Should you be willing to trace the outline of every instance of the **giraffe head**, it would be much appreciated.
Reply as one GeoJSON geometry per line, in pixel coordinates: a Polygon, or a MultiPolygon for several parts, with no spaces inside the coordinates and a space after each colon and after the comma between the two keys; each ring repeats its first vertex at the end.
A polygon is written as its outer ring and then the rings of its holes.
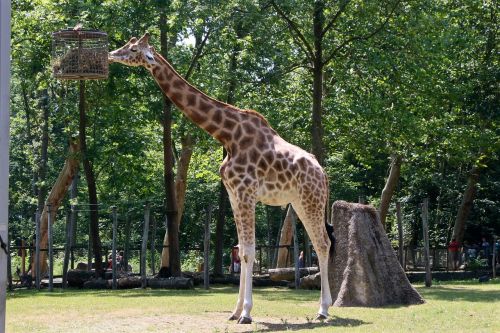
{"type": "Polygon", "coordinates": [[[113,51],[108,54],[108,60],[110,63],[114,62],[118,62],[124,64],[128,66],[143,66],[147,67],[155,65],[156,61],[154,55],[154,48],[149,45],[149,33],[145,33],[138,41],[137,38],[133,37],[124,46],[113,51]]]}

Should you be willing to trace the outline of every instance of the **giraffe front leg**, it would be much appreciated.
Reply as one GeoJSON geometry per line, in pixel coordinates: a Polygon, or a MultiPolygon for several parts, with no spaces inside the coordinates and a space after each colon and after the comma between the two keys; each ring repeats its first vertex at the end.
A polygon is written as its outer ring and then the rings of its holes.
{"type": "MultiPolygon", "coordinates": [[[[243,310],[243,306],[245,289],[245,277],[243,265],[240,261],[240,275],[239,292],[238,299],[234,310],[231,315],[228,319],[231,320],[239,320],[240,317],[243,310]]],[[[242,256],[241,251],[241,246],[239,252],[240,260],[242,256]]]]}
{"type": "Polygon", "coordinates": [[[241,260],[243,269],[241,273],[244,278],[245,282],[244,286],[239,290],[243,289],[244,293],[243,306],[243,310],[237,324],[250,324],[252,320],[250,313],[252,309],[253,305],[252,289],[253,285],[252,283],[253,275],[253,266],[255,258],[255,242],[248,244],[240,244],[240,252],[242,253],[241,260]]]}

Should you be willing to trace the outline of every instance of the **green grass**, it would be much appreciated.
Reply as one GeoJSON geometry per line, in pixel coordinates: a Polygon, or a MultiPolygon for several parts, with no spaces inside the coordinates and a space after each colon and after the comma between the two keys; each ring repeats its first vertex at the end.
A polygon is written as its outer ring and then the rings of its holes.
{"type": "Polygon", "coordinates": [[[313,318],[317,308],[319,291],[297,291],[284,288],[254,288],[253,325],[237,325],[226,320],[234,306],[237,295],[237,287],[216,286],[207,291],[200,289],[185,291],[163,290],[87,291],[79,290],[57,291],[53,293],[22,290],[7,294],[7,333],[28,332],[113,332],[261,332],[306,331],[319,332],[464,332],[500,332],[500,279],[484,284],[466,281],[450,283],[435,283],[430,289],[416,284],[418,290],[426,300],[426,304],[415,306],[399,306],[380,308],[330,308],[330,319],[324,323],[315,322],[313,318]]]}

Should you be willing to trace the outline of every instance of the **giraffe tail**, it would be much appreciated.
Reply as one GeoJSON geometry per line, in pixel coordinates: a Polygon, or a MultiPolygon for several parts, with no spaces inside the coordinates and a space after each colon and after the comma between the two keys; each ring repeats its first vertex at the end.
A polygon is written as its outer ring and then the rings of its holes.
{"type": "Polygon", "coordinates": [[[328,178],[325,173],[325,175],[327,192],[327,196],[325,210],[325,225],[327,232],[327,234],[331,242],[330,248],[329,250],[329,254],[331,257],[334,253],[335,245],[335,241],[334,230],[332,221],[329,221],[330,214],[329,203],[329,183],[328,178]]]}

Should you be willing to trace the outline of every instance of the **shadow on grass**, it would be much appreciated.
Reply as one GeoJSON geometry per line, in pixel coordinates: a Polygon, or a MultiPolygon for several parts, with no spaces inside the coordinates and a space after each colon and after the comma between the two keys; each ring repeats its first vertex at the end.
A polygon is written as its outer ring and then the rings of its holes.
{"type": "Polygon", "coordinates": [[[429,288],[421,287],[417,287],[417,289],[425,299],[430,300],[456,301],[473,302],[498,302],[500,299],[500,288],[497,290],[482,290],[469,286],[460,288],[456,287],[444,286],[434,286],[429,288]]]}
{"type": "Polygon", "coordinates": [[[355,327],[363,325],[372,324],[362,320],[350,318],[343,318],[336,316],[332,316],[334,317],[324,322],[319,322],[313,321],[305,323],[287,323],[285,320],[278,324],[274,323],[258,322],[258,324],[263,326],[258,329],[259,332],[292,331],[311,330],[316,328],[325,327],[355,327]]]}
{"type": "Polygon", "coordinates": [[[24,289],[18,289],[7,293],[8,298],[46,297],[63,298],[67,297],[84,296],[115,297],[149,297],[188,296],[186,297],[193,296],[200,297],[221,294],[231,294],[238,295],[238,287],[216,286],[208,290],[204,290],[199,288],[187,290],[163,289],[121,289],[117,290],[103,289],[99,290],[70,288],[64,290],[60,289],[56,289],[52,292],[48,292],[45,288],[38,292],[35,288],[30,290],[24,289]]]}

